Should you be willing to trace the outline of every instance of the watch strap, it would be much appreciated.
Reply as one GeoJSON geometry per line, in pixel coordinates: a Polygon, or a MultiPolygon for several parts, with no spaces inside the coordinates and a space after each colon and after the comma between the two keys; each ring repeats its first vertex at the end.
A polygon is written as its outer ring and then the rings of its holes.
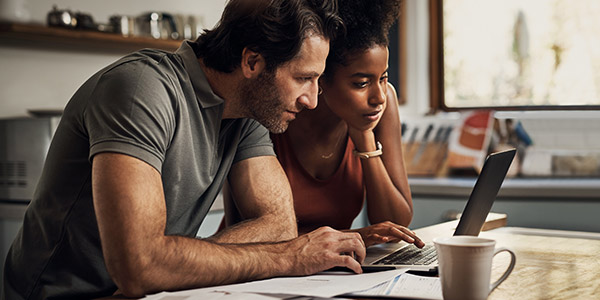
{"type": "Polygon", "coordinates": [[[370,158],[379,156],[383,154],[381,142],[380,144],[379,140],[376,144],[377,146],[377,150],[373,151],[364,152],[360,152],[355,149],[353,152],[354,155],[357,156],[362,159],[368,159],[370,158]]]}

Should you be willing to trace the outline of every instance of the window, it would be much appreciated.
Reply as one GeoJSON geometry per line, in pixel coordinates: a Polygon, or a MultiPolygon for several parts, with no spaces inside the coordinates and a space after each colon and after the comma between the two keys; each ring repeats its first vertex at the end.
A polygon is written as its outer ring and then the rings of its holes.
{"type": "Polygon", "coordinates": [[[600,17],[600,1],[588,0],[430,0],[430,22],[431,106],[438,109],[453,110],[465,108],[486,107],[497,109],[600,109],[600,17]]]}

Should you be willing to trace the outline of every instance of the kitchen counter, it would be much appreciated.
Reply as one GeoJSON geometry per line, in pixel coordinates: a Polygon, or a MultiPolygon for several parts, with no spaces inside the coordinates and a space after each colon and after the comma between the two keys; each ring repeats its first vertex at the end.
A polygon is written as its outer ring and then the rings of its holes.
{"type": "MultiPolygon", "coordinates": [[[[498,195],[501,198],[515,197],[526,198],[542,198],[546,199],[561,198],[593,199],[600,200],[600,178],[510,178],[505,180],[498,195]]],[[[476,182],[476,178],[434,178],[412,177],[408,179],[413,195],[422,196],[468,197],[476,182]]]]}

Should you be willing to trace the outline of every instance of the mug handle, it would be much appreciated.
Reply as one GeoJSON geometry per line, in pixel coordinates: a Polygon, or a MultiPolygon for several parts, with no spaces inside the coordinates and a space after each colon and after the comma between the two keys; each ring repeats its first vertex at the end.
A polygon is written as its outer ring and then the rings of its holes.
{"type": "Polygon", "coordinates": [[[516,257],[515,253],[511,250],[506,248],[500,248],[496,249],[493,256],[495,257],[495,255],[499,253],[504,251],[508,252],[511,256],[511,261],[507,269],[501,277],[496,281],[490,285],[490,293],[501,283],[507,278],[512,271],[515,265],[516,261],[516,257]]]}

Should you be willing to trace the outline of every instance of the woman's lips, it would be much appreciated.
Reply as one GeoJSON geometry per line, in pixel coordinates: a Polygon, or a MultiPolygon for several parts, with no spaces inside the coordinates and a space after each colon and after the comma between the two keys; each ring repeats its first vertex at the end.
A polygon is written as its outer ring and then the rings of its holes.
{"type": "Polygon", "coordinates": [[[362,115],[367,119],[371,121],[376,121],[380,118],[382,111],[380,110],[370,113],[362,115]]]}

